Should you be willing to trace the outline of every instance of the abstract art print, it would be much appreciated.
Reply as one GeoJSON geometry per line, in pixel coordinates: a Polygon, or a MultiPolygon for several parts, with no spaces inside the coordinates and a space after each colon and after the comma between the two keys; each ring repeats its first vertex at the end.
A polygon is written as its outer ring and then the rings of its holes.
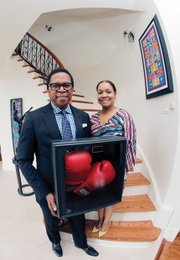
{"type": "Polygon", "coordinates": [[[148,99],[159,96],[165,94],[173,92],[173,84],[170,64],[166,45],[164,37],[156,14],[147,27],[142,35],[139,40],[140,47],[143,65],[145,81],[146,99],[148,99]]]}
{"type": "Polygon", "coordinates": [[[22,98],[15,98],[10,100],[11,118],[11,127],[12,135],[13,151],[15,155],[17,147],[18,144],[20,131],[21,124],[21,120],[23,113],[22,102],[22,98]]]}

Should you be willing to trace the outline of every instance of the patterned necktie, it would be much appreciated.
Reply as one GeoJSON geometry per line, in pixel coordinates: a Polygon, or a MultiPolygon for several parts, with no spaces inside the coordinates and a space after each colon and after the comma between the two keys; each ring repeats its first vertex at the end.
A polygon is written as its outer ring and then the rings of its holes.
{"type": "Polygon", "coordinates": [[[66,115],[66,111],[62,110],[61,109],[62,119],[62,136],[64,140],[69,140],[73,138],[71,129],[70,124],[68,120],[66,115]]]}

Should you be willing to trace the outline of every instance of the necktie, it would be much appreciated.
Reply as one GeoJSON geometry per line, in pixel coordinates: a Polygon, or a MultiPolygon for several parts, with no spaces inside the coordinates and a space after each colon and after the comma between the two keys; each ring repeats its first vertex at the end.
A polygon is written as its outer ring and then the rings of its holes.
{"type": "Polygon", "coordinates": [[[68,120],[66,115],[66,111],[62,110],[61,109],[62,119],[62,136],[64,140],[69,140],[73,138],[71,129],[70,124],[68,120]]]}

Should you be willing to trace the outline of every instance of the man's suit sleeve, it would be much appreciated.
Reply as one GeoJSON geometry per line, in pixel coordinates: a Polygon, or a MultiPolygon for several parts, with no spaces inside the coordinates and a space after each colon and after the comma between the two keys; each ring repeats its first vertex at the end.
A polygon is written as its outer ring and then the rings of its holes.
{"type": "Polygon", "coordinates": [[[18,165],[22,173],[31,187],[32,187],[35,193],[40,199],[45,198],[48,193],[50,193],[50,192],[47,186],[40,175],[38,174],[37,170],[33,165],[34,155],[36,148],[37,150],[36,144],[36,140],[34,132],[32,120],[29,112],[26,116],[25,120],[22,127],[17,151],[16,158],[18,165]]]}
{"type": "Polygon", "coordinates": [[[89,115],[86,113],[85,112],[87,123],[87,137],[91,137],[92,136],[91,131],[91,124],[89,115]]]}

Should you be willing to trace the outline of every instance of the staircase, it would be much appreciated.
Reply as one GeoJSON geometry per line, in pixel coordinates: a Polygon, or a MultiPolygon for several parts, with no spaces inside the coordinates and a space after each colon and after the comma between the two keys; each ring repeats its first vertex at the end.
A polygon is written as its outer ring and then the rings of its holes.
{"type": "MultiPolygon", "coordinates": [[[[22,68],[26,69],[27,73],[31,75],[32,79],[37,87],[41,87],[42,89],[42,94],[45,94],[45,97],[48,102],[47,88],[44,79],[39,72],[35,69],[21,57],[16,53],[14,52],[12,55],[13,58],[20,64],[22,68]]],[[[94,103],[93,101],[87,100],[83,94],[78,93],[75,91],[74,90],[72,101],[71,99],[71,104],[75,105],[77,107],[82,110],[87,112],[91,114],[92,113],[99,111],[98,109],[92,107],[94,103]]]]}
{"type": "MultiPolygon", "coordinates": [[[[27,72],[32,75],[32,79],[36,81],[36,85],[39,87],[43,87],[42,93],[45,94],[47,93],[46,81],[47,77],[52,70],[58,67],[63,68],[65,68],[64,67],[60,60],[44,45],[35,38],[35,37],[28,33],[26,33],[16,48],[12,55],[12,57],[16,57],[17,62],[21,63],[22,68],[27,68],[27,72]]],[[[91,107],[95,103],[89,100],[84,100],[85,96],[81,94],[75,93],[75,91],[74,90],[73,97],[70,103],[73,103],[82,110],[91,113],[98,111],[98,109],[91,107]],[[87,109],[87,105],[91,105],[87,109]]],[[[47,102],[48,100],[48,95],[47,97],[47,102]]]]}
{"type": "MultiPolygon", "coordinates": [[[[129,173],[128,176],[123,193],[122,201],[114,206],[114,208],[111,225],[107,233],[103,237],[99,238],[97,233],[92,233],[93,226],[96,224],[97,217],[97,212],[86,213],[86,230],[87,236],[92,242],[96,243],[112,245],[120,245],[119,242],[130,243],[132,246],[138,243],[139,247],[141,247],[141,242],[145,243],[149,243],[155,241],[159,237],[161,230],[153,225],[152,219],[156,212],[156,208],[151,200],[148,195],[148,189],[151,184],[149,180],[143,176],[140,172],[135,171],[134,173],[129,173]]],[[[67,239],[70,239],[70,228],[68,224],[67,224],[61,228],[61,230],[67,239]]],[[[138,159],[136,162],[136,170],[142,162],[138,159]]]]}

